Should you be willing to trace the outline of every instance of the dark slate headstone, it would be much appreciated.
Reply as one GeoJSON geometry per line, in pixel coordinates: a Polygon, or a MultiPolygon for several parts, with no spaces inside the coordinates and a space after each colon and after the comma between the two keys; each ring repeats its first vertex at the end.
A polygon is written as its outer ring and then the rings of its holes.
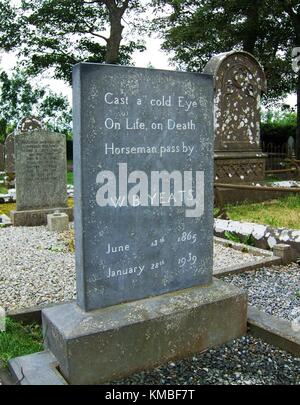
{"type": "Polygon", "coordinates": [[[64,135],[41,130],[35,130],[34,132],[20,133],[15,136],[16,189],[17,211],[47,208],[66,207],[67,203],[66,172],[67,172],[66,159],[66,140],[64,135]]]}
{"type": "Polygon", "coordinates": [[[0,144],[0,172],[1,172],[5,170],[5,166],[4,151],[4,144],[0,144]]]}
{"type": "Polygon", "coordinates": [[[83,63],[75,66],[73,80],[74,114],[74,147],[76,258],[78,304],[86,311],[208,283],[212,281],[213,239],[213,83],[210,75],[83,63]]]}

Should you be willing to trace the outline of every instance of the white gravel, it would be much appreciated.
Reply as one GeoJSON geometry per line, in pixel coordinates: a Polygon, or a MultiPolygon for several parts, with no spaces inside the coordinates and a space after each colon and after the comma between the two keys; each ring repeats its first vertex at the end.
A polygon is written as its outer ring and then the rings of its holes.
{"type": "Polygon", "coordinates": [[[8,310],[31,307],[37,305],[59,302],[73,299],[75,288],[74,255],[66,252],[66,248],[63,242],[58,240],[57,235],[47,231],[46,227],[19,227],[17,228],[10,227],[0,229],[0,306],[8,310]]]}
{"type": "MultiPolygon", "coordinates": [[[[0,228],[0,305],[6,309],[12,310],[71,300],[75,298],[75,267],[74,254],[68,252],[65,243],[59,239],[57,234],[47,231],[45,226],[39,227],[16,227],[0,228]]],[[[214,268],[218,269],[260,259],[261,257],[241,252],[215,243],[214,250],[214,268]]]]}
{"type": "Polygon", "coordinates": [[[262,268],[256,271],[252,271],[225,277],[224,276],[223,280],[231,283],[247,291],[249,304],[258,308],[269,314],[292,321],[300,316],[300,267],[295,263],[285,266],[273,266],[269,268],[262,268]]]}
{"type": "Polygon", "coordinates": [[[255,256],[251,253],[239,251],[235,249],[225,246],[221,244],[215,243],[214,246],[214,262],[213,267],[214,271],[218,270],[232,266],[244,264],[250,262],[255,262],[260,260],[264,257],[259,255],[255,256]]]}

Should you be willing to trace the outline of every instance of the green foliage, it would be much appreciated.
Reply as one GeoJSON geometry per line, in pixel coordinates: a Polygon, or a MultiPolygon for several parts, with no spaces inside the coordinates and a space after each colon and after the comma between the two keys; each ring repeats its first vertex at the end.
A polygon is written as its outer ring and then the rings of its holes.
{"type": "Polygon", "coordinates": [[[67,184],[72,185],[73,185],[74,182],[73,177],[73,173],[72,171],[68,171],[67,174],[67,184]]]}
{"type": "Polygon", "coordinates": [[[20,356],[29,354],[43,350],[43,341],[41,328],[38,324],[25,325],[16,322],[9,318],[6,318],[6,332],[0,332],[0,361],[1,359],[6,367],[8,362],[12,358],[20,356]]]}
{"type": "Polygon", "coordinates": [[[73,0],[22,0],[21,6],[12,6],[8,0],[0,0],[0,9],[4,8],[4,13],[0,15],[0,47],[8,51],[15,50],[22,61],[26,66],[30,74],[35,75],[50,68],[54,68],[54,77],[71,82],[72,66],[80,61],[93,62],[104,62],[124,64],[131,64],[131,55],[134,50],[140,50],[144,49],[143,43],[139,40],[134,41],[124,36],[122,23],[124,17],[125,22],[134,21],[132,29],[142,24],[141,19],[137,15],[144,10],[143,1],[133,0],[97,0],[93,1],[73,0]],[[106,34],[109,27],[110,35],[106,34]],[[121,40],[126,42],[121,44],[121,40]]]}
{"type": "Polygon", "coordinates": [[[293,46],[300,45],[297,22],[300,18],[300,4],[298,0],[285,0],[278,2],[270,0],[198,0],[194,1],[188,0],[157,0],[158,17],[154,24],[153,29],[158,29],[164,39],[163,47],[167,52],[172,51],[174,55],[172,59],[175,64],[183,69],[195,71],[201,71],[212,55],[234,49],[241,49],[254,54],[263,65],[268,81],[268,100],[274,100],[296,89],[296,77],[291,66],[291,51],[293,46]],[[158,14],[167,3],[170,11],[167,16],[158,14]]]}
{"type": "Polygon", "coordinates": [[[0,73],[0,141],[3,141],[7,134],[11,132],[22,118],[29,116],[36,116],[41,118],[46,127],[51,130],[68,134],[71,130],[70,124],[71,122],[71,109],[67,100],[64,96],[56,94],[47,88],[31,84],[29,77],[23,70],[17,69],[10,76],[4,71],[0,73]]]}
{"type": "Polygon", "coordinates": [[[277,144],[277,145],[286,143],[289,137],[292,136],[295,140],[296,136],[297,120],[297,115],[294,111],[286,110],[282,111],[276,110],[277,111],[270,110],[262,116],[261,131],[261,135],[262,141],[277,144]]]}
{"type": "Polygon", "coordinates": [[[255,246],[255,242],[253,236],[251,235],[239,236],[234,233],[227,231],[225,231],[224,236],[229,240],[236,243],[241,243],[250,246],[255,246]]]}

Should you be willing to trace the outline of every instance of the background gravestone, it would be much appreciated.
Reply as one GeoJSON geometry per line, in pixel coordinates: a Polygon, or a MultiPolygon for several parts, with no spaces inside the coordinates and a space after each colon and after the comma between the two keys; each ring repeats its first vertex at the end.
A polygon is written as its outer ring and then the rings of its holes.
{"type": "Polygon", "coordinates": [[[214,74],[215,100],[215,180],[220,183],[229,183],[248,182],[264,180],[265,174],[265,156],[262,152],[260,145],[260,101],[261,93],[266,91],[266,79],[262,68],[259,63],[251,54],[241,51],[232,51],[213,56],[204,69],[204,73],[214,74]]]}
{"type": "Polygon", "coordinates": [[[16,192],[17,210],[11,213],[13,225],[18,226],[23,225],[32,226],[46,224],[46,215],[57,210],[70,213],[72,211],[67,208],[67,200],[66,177],[67,173],[66,162],[66,141],[64,135],[43,130],[36,129],[31,132],[18,132],[15,138],[15,156],[16,178],[16,192]]]}
{"type": "Polygon", "coordinates": [[[290,135],[287,141],[287,153],[288,157],[293,158],[295,158],[295,141],[293,137],[291,136],[290,135]]]}
{"type": "Polygon", "coordinates": [[[6,138],[4,146],[5,152],[5,173],[6,177],[5,186],[8,188],[14,188],[15,174],[15,165],[14,144],[14,133],[10,133],[6,138]]]}
{"type": "Polygon", "coordinates": [[[5,162],[6,182],[5,184],[7,188],[15,188],[15,154],[14,150],[15,146],[15,134],[18,133],[25,133],[29,131],[33,131],[38,129],[42,129],[42,123],[37,118],[33,117],[26,117],[21,120],[18,124],[16,132],[9,134],[6,138],[4,146],[5,146],[5,162]]]}
{"type": "Polygon", "coordinates": [[[5,169],[5,165],[4,150],[4,144],[0,144],[0,172],[4,171],[5,169]]]}
{"type": "Polygon", "coordinates": [[[31,117],[26,117],[21,120],[18,124],[17,129],[17,133],[25,133],[32,132],[36,130],[40,130],[44,128],[43,127],[42,123],[38,118],[30,116],[31,117]]]}

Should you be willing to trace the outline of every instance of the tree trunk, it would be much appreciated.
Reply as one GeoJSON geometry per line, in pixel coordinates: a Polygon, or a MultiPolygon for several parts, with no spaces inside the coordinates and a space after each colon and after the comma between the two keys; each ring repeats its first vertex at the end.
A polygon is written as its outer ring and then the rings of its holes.
{"type": "Polygon", "coordinates": [[[111,64],[117,64],[119,60],[119,54],[120,46],[122,38],[122,32],[124,27],[122,26],[121,22],[124,11],[117,7],[109,9],[110,31],[110,36],[107,41],[107,48],[105,58],[105,62],[111,64]]]}
{"type": "Polygon", "coordinates": [[[243,50],[248,52],[252,54],[254,54],[255,45],[257,40],[258,35],[259,17],[260,8],[261,4],[261,0],[254,0],[250,3],[249,1],[249,3],[246,15],[247,15],[247,19],[245,23],[246,27],[247,27],[245,31],[245,36],[243,40],[243,50]]]}
{"type": "MultiPolygon", "coordinates": [[[[298,60],[298,69],[296,89],[297,97],[297,120],[296,133],[295,152],[297,160],[300,160],[300,63],[298,60]]],[[[300,46],[300,13],[298,12],[299,13],[295,15],[293,20],[296,37],[295,45],[299,48],[300,46]]]]}

